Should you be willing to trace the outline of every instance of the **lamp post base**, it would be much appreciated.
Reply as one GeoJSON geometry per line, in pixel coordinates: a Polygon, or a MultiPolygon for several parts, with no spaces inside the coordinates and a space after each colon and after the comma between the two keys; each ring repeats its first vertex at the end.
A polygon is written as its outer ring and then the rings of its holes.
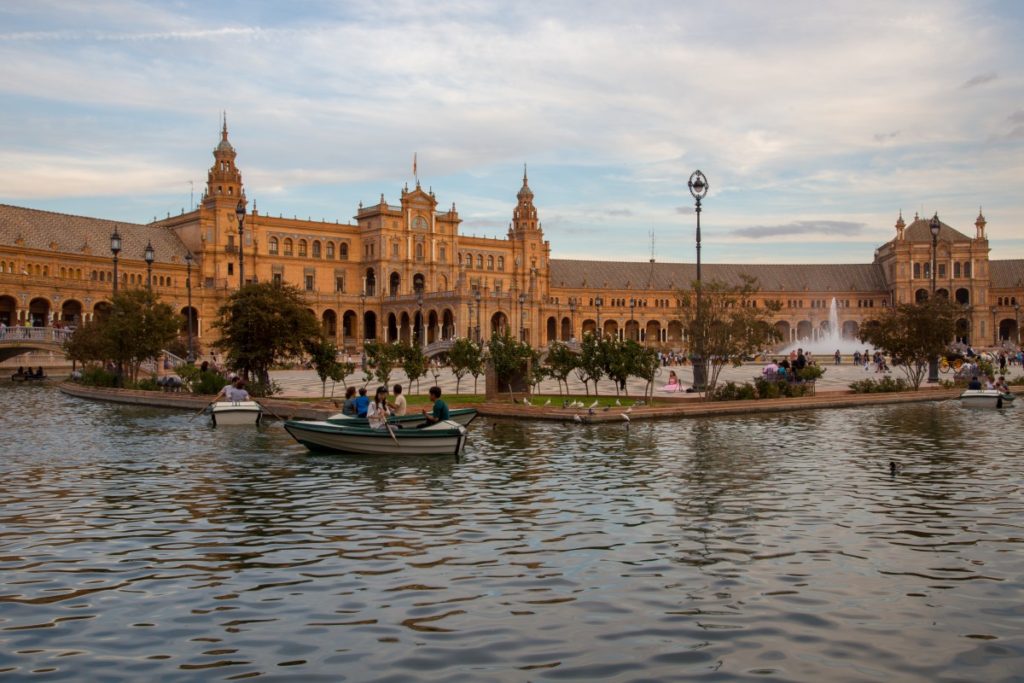
{"type": "Polygon", "coordinates": [[[696,391],[703,391],[706,389],[707,379],[707,364],[703,361],[695,360],[693,363],[693,389],[696,391]]]}
{"type": "Polygon", "coordinates": [[[939,382],[938,371],[939,363],[937,358],[934,358],[929,361],[929,372],[927,382],[931,384],[939,382]]]}

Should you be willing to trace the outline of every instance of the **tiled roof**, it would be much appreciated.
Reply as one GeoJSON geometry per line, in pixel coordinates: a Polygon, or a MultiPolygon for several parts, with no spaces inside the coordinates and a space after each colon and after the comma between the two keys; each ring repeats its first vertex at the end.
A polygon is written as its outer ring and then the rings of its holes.
{"type": "Polygon", "coordinates": [[[81,253],[86,244],[93,255],[110,255],[110,237],[116,227],[122,238],[121,258],[131,260],[142,260],[146,244],[151,241],[154,249],[155,261],[159,263],[170,263],[173,256],[177,256],[177,262],[182,263],[187,250],[175,234],[164,228],[116,221],[71,215],[0,204],[0,244],[14,246],[19,238],[24,240],[24,248],[55,251],[66,253],[81,253]]]}
{"type": "MultiPolygon", "coordinates": [[[[905,231],[905,236],[906,240],[916,242],[926,242],[930,243],[932,238],[930,224],[931,219],[917,218],[906,226],[905,231]]],[[[940,229],[938,235],[938,241],[943,242],[970,242],[971,238],[940,221],[940,229]]]]}
{"type": "Polygon", "coordinates": [[[1020,259],[1011,260],[989,261],[990,273],[990,286],[994,288],[1008,288],[1021,287],[1024,282],[1024,260],[1020,259]]]}
{"type": "MultiPolygon", "coordinates": [[[[702,280],[707,281],[717,280],[730,284],[741,284],[741,274],[756,277],[762,291],[776,292],[789,291],[856,291],[875,292],[887,290],[881,266],[871,264],[702,264],[702,280]]],[[[696,264],[554,260],[550,260],[551,288],[635,289],[668,290],[687,288],[696,277],[696,264]]]]}

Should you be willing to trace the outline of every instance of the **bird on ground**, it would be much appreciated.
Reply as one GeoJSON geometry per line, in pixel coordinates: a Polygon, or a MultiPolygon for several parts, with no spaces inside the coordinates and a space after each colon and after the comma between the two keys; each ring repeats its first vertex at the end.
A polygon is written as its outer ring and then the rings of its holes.
{"type": "Polygon", "coordinates": [[[574,422],[578,423],[582,423],[583,421],[580,415],[579,414],[575,414],[573,420],[574,418],[574,422]]]}
{"type": "Polygon", "coordinates": [[[595,413],[594,407],[593,409],[592,407],[588,409],[588,415],[594,415],[595,413]]]}
{"type": "Polygon", "coordinates": [[[616,397],[615,404],[616,406],[620,406],[621,404],[620,400],[617,398],[616,397]]]}
{"type": "Polygon", "coordinates": [[[548,398],[543,405],[545,406],[545,407],[550,405],[551,404],[551,400],[552,399],[548,398]]]}
{"type": "Polygon", "coordinates": [[[599,402],[596,398],[590,406],[590,408],[593,408],[597,406],[599,402]]]}

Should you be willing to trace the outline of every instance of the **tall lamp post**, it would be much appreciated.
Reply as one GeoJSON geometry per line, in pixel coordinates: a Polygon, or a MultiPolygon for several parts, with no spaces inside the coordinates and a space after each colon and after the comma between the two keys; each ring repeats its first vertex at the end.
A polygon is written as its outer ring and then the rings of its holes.
{"type": "Polygon", "coordinates": [[[186,360],[190,363],[194,363],[193,339],[192,332],[193,326],[191,272],[194,257],[191,251],[187,251],[185,257],[187,269],[186,281],[187,297],[187,327],[188,355],[186,360]]]}
{"type": "Polygon", "coordinates": [[[419,337],[419,345],[424,348],[425,344],[425,323],[422,312],[424,303],[422,291],[418,293],[417,299],[419,322],[417,333],[419,337]]]}
{"type": "Polygon", "coordinates": [[[152,290],[152,266],[155,259],[155,253],[151,241],[149,241],[144,251],[144,259],[147,265],[147,290],[151,292],[152,290]]]}
{"type": "Polygon", "coordinates": [[[1017,338],[1016,343],[1019,348],[1020,344],[1020,315],[1019,317],[1021,307],[1019,303],[1013,305],[1015,312],[1015,318],[1016,336],[1017,338]]]}
{"type": "MultiPolygon", "coordinates": [[[[361,332],[361,338],[364,342],[367,337],[365,321],[365,308],[367,295],[365,289],[359,296],[360,304],[360,318],[359,325],[361,332]]],[[[358,345],[362,349],[362,340],[358,345]]],[[[357,332],[357,337],[359,336],[357,332]]]]}
{"type": "Polygon", "coordinates": [[[118,292],[118,255],[122,248],[122,240],[116,228],[110,238],[110,247],[113,257],[113,295],[116,296],[118,292]]]}
{"type": "Polygon", "coordinates": [[[691,174],[688,183],[689,191],[695,200],[696,222],[696,308],[694,321],[695,341],[695,355],[693,367],[694,389],[698,391],[703,391],[706,385],[707,371],[707,363],[704,353],[704,339],[702,301],[701,266],[701,232],[700,228],[701,204],[709,189],[709,185],[705,176],[699,169],[691,174]]]}
{"type": "Polygon", "coordinates": [[[518,297],[520,312],[520,333],[519,338],[520,342],[525,341],[525,311],[526,293],[520,293],[518,297]]]}
{"type": "Polygon", "coordinates": [[[598,296],[594,300],[596,311],[596,332],[598,340],[603,338],[603,333],[601,324],[600,311],[601,307],[603,303],[602,297],[598,296]]]}
{"type": "MultiPolygon", "coordinates": [[[[933,302],[936,295],[936,268],[937,246],[937,239],[941,225],[936,211],[929,224],[930,230],[932,237],[931,262],[931,298],[933,302]]],[[[938,358],[934,357],[929,360],[929,373],[927,383],[936,383],[939,381],[938,372],[938,358]]]]}
{"type": "Polygon", "coordinates": [[[476,316],[475,339],[478,344],[481,343],[481,301],[482,295],[480,290],[478,287],[475,291],[474,296],[476,303],[476,316]]]}
{"type": "Polygon", "coordinates": [[[244,232],[244,222],[246,211],[244,200],[240,199],[236,207],[236,215],[238,222],[238,229],[239,243],[238,247],[239,263],[239,288],[241,289],[244,285],[244,244],[243,240],[244,232]]]}
{"type": "Polygon", "coordinates": [[[638,336],[639,338],[638,330],[635,325],[634,315],[634,311],[636,300],[633,296],[630,299],[630,326],[631,330],[635,330],[636,334],[636,341],[639,341],[638,336]]]}
{"type": "Polygon", "coordinates": [[[574,319],[576,308],[576,303],[575,298],[570,298],[568,305],[570,313],[570,341],[574,339],[575,335],[574,319]]]}

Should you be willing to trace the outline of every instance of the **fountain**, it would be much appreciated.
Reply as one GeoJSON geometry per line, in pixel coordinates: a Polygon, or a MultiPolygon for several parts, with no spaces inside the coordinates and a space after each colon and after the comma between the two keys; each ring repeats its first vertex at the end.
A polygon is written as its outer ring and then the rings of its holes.
{"type": "Polygon", "coordinates": [[[832,356],[837,349],[844,355],[849,355],[858,350],[864,351],[866,345],[857,338],[848,338],[843,336],[839,324],[836,299],[833,297],[830,304],[828,329],[812,329],[810,338],[803,338],[788,344],[777,352],[781,354],[787,354],[799,348],[810,351],[816,356],[832,356]]]}

